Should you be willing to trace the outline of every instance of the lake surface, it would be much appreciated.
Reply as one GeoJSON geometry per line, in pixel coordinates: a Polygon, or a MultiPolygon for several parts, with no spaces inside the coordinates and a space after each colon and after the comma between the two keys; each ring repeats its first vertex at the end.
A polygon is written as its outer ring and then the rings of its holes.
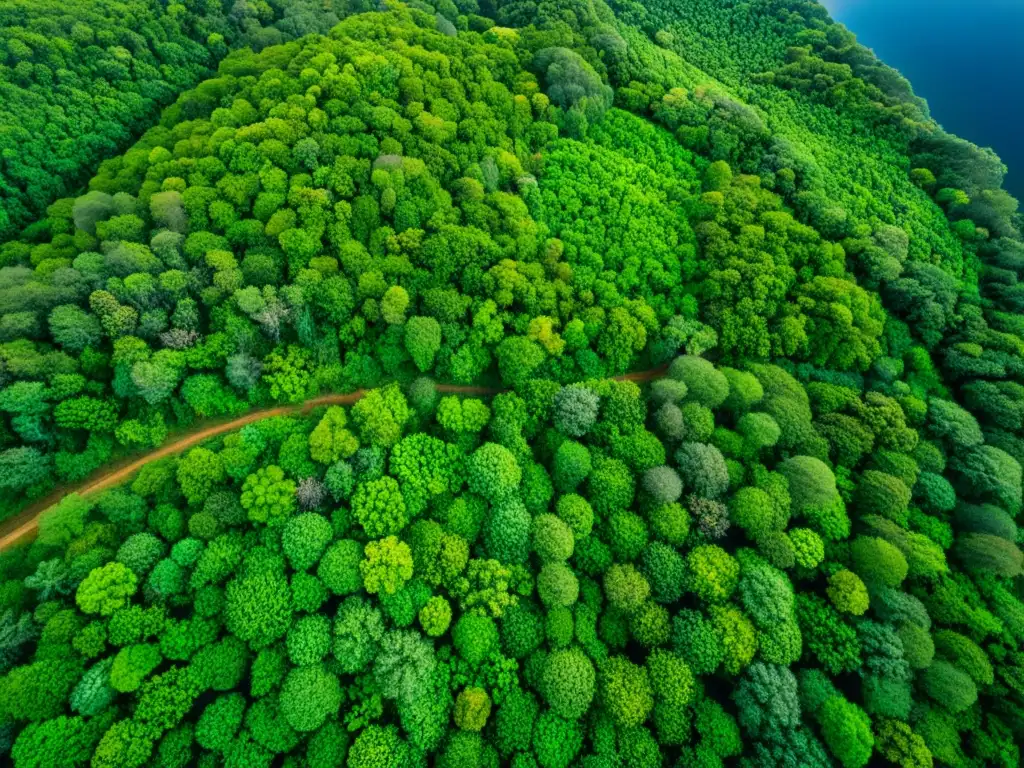
{"type": "Polygon", "coordinates": [[[916,93],[928,101],[933,117],[947,130],[979,145],[992,147],[1010,169],[1003,187],[1024,202],[1024,0],[821,0],[833,16],[857,35],[859,41],[910,80],[916,93]]]}

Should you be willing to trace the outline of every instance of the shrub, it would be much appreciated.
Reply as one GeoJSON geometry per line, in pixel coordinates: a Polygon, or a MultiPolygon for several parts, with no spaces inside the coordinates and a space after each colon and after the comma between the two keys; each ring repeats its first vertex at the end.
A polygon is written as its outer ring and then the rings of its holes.
{"type": "Polygon", "coordinates": [[[685,384],[687,388],[687,400],[693,401],[712,409],[716,408],[725,402],[730,393],[730,383],[725,374],[715,368],[711,362],[697,356],[682,356],[673,361],[669,369],[669,377],[685,384]]]}
{"type": "Polygon", "coordinates": [[[393,535],[377,541],[371,541],[364,547],[365,557],[359,566],[365,589],[372,594],[380,592],[387,595],[394,594],[406,581],[412,577],[413,569],[412,553],[407,544],[393,535]]]}
{"type": "Polygon", "coordinates": [[[738,585],[740,568],[736,560],[723,549],[714,545],[701,545],[691,550],[686,559],[687,573],[687,588],[696,593],[702,601],[714,603],[727,601],[738,585]]]}
{"type": "Polygon", "coordinates": [[[648,597],[650,593],[650,584],[636,568],[631,565],[614,564],[604,574],[604,590],[610,604],[618,610],[628,613],[636,610],[648,597]]]}
{"type": "Polygon", "coordinates": [[[556,488],[563,492],[573,491],[588,477],[592,469],[592,460],[590,452],[583,444],[570,440],[564,440],[559,446],[555,453],[553,461],[553,480],[556,488]]]}
{"type": "Polygon", "coordinates": [[[562,562],[569,559],[573,552],[574,539],[572,530],[566,522],[552,514],[543,514],[533,518],[533,548],[542,562],[562,562]]]}
{"type": "Polygon", "coordinates": [[[280,698],[281,713],[288,724],[297,731],[301,732],[317,730],[329,718],[336,715],[342,700],[341,688],[337,677],[329,672],[321,664],[293,668],[287,675],[282,686],[280,698]]]}
{"type": "Polygon", "coordinates": [[[661,505],[668,504],[678,501],[682,493],[682,482],[676,472],[670,467],[664,465],[649,469],[644,473],[641,483],[644,490],[654,503],[661,505]]]}
{"type": "Polygon", "coordinates": [[[874,739],[871,730],[871,722],[866,713],[858,707],[840,696],[832,696],[822,707],[820,718],[823,739],[844,768],[859,768],[867,764],[873,751],[874,739]]]}
{"type": "Polygon", "coordinates": [[[907,561],[899,549],[883,539],[875,537],[858,536],[850,545],[850,552],[853,571],[868,584],[882,585],[888,587],[898,587],[906,577],[908,572],[907,561]]]}
{"type": "Polygon", "coordinates": [[[685,487],[698,496],[711,499],[722,495],[729,488],[729,476],[724,457],[715,446],[698,443],[683,443],[675,454],[675,460],[685,487]]]}
{"type": "Polygon", "coordinates": [[[468,479],[470,490],[488,499],[503,499],[518,487],[522,478],[521,470],[513,454],[506,447],[493,443],[485,443],[470,456],[467,465],[468,479]]]}
{"type": "Polygon", "coordinates": [[[857,487],[855,502],[862,514],[878,515],[903,525],[907,522],[908,505],[911,499],[911,492],[901,480],[890,475],[872,470],[866,470],[862,475],[857,487]]]}
{"type": "Polygon", "coordinates": [[[465,731],[479,732],[485,726],[491,711],[491,701],[486,691],[480,688],[468,687],[462,690],[456,699],[454,713],[454,719],[457,727],[465,731]]]}
{"type": "Polygon", "coordinates": [[[320,580],[334,595],[345,595],[353,593],[362,588],[362,580],[360,566],[363,559],[363,546],[356,541],[349,539],[342,539],[329,546],[320,560],[317,570],[317,576],[320,580]]]}
{"type": "Polygon", "coordinates": [[[808,510],[822,508],[831,504],[837,493],[834,473],[821,460],[810,456],[793,456],[780,463],[776,469],[788,480],[793,514],[806,514],[808,510]]]}
{"type": "Polygon", "coordinates": [[[659,506],[648,513],[651,530],[656,537],[673,546],[681,546],[687,539],[690,527],[690,517],[686,509],[681,504],[676,503],[659,506]]]}
{"type": "Polygon", "coordinates": [[[451,606],[445,598],[440,596],[432,596],[418,613],[418,618],[425,633],[432,637],[440,637],[446,633],[452,618],[451,606]]]}
{"type": "Polygon", "coordinates": [[[310,513],[304,513],[287,519],[282,534],[282,548],[292,567],[297,571],[305,571],[318,562],[333,537],[333,530],[329,521],[321,515],[310,513]]]}
{"type": "Polygon", "coordinates": [[[582,538],[590,535],[594,520],[594,514],[591,505],[581,496],[569,493],[560,497],[556,505],[556,514],[570,529],[575,538],[582,538]]]}
{"type": "Polygon", "coordinates": [[[649,582],[653,599],[658,602],[668,604],[676,602],[681,596],[686,573],[685,561],[672,546],[655,541],[646,546],[641,557],[641,570],[649,582]]]}
{"type": "Polygon", "coordinates": [[[583,385],[574,384],[563,388],[555,395],[554,400],[553,420],[556,428],[565,434],[572,437],[579,437],[587,434],[596,422],[600,402],[597,394],[583,385]]]}
{"type": "Polygon", "coordinates": [[[764,491],[755,487],[745,487],[738,490],[733,496],[729,503],[729,518],[731,522],[746,531],[749,537],[754,540],[759,540],[772,531],[780,529],[784,525],[784,521],[779,520],[771,497],[764,491]]]}
{"type": "Polygon", "coordinates": [[[630,727],[637,726],[645,722],[654,705],[653,692],[646,668],[635,665],[622,656],[612,656],[600,666],[598,677],[600,698],[605,709],[619,727],[630,727]]]}
{"type": "Polygon", "coordinates": [[[842,612],[858,616],[863,615],[869,606],[869,599],[867,590],[864,584],[856,574],[848,570],[843,569],[838,571],[829,578],[827,590],[827,594],[835,607],[842,612]]]}
{"type": "Polygon", "coordinates": [[[574,648],[554,651],[547,658],[540,682],[540,692],[544,699],[555,713],[569,720],[579,720],[587,712],[594,695],[596,674],[592,663],[581,650],[574,648]]]}
{"type": "Polygon", "coordinates": [[[568,607],[577,601],[579,590],[579,582],[573,571],[566,565],[560,562],[546,563],[542,568],[537,578],[537,589],[542,602],[548,607],[568,607]]]}

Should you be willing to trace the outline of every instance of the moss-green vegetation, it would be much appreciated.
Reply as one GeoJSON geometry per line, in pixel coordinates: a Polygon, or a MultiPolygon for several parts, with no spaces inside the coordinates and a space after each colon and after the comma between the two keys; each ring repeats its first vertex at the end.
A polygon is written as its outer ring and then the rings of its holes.
{"type": "MultiPolygon", "coordinates": [[[[48,225],[31,220],[45,211],[51,216],[67,215],[65,202],[58,202],[56,212],[46,207],[58,198],[77,192],[100,162],[123,149],[153,123],[159,109],[215,72],[218,63],[231,49],[261,48],[312,33],[325,33],[348,13],[371,9],[347,0],[272,0],[256,3],[210,0],[172,4],[158,0],[3,0],[0,4],[0,238],[10,238],[27,225],[34,236],[44,236],[48,225]]],[[[217,98],[217,85],[204,84],[170,114],[191,116],[197,105],[217,98]]]]}
{"type": "MultiPolygon", "coordinates": [[[[264,420],[143,469],[129,485],[86,500],[72,494],[44,516],[33,544],[0,554],[0,747],[16,766],[540,766],[1017,766],[1024,734],[1024,608],[1018,596],[1023,557],[1017,544],[1024,454],[1024,327],[1017,287],[1024,261],[1016,203],[1000,190],[1003,169],[994,156],[940,131],[909,87],[810,2],[457,2],[376,8],[305,3],[153,5],[166,33],[197,41],[224,27],[225,49],[208,46],[171,90],[187,88],[228,51],[216,78],[182,94],[131,150],[106,160],[84,194],[13,183],[31,202],[9,216],[19,225],[47,205],[45,217],[0,244],[0,510],[2,516],[129,453],[151,450],[177,428],[328,393],[371,390],[353,405],[264,420]],[[441,395],[433,382],[501,388],[496,397],[441,395]],[[611,377],[663,366],[664,377],[640,384],[611,377]]],[[[66,11],[39,9],[79,47],[90,42],[66,11]]],[[[124,109],[123,141],[166,98],[124,109]]],[[[0,86],[29,75],[9,41],[0,86]]],[[[43,151],[19,133],[0,133],[31,156],[43,151]]],[[[95,162],[78,156],[66,179],[95,162]]]]}

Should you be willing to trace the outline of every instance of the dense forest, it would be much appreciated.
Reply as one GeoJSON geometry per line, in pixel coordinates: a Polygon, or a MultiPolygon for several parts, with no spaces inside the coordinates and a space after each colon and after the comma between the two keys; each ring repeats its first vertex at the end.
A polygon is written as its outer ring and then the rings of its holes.
{"type": "Polygon", "coordinates": [[[46,505],[33,538],[0,553],[0,757],[16,767],[537,768],[1019,766],[1024,735],[1024,561],[1018,532],[1024,455],[1024,225],[996,154],[941,131],[911,87],[810,0],[453,0],[365,3],[336,0],[106,0],[88,3],[0,0],[0,521],[46,505]],[[85,481],[216,422],[275,409],[272,415],[145,465],[123,486],[92,494],[85,481]],[[346,404],[309,403],[347,392],[346,404]]]}
{"type": "Polygon", "coordinates": [[[272,0],[267,1],[190,0],[183,4],[152,0],[3,0],[0,4],[0,238],[11,238],[56,198],[78,193],[101,161],[123,149],[157,119],[159,109],[215,73],[217,62],[233,47],[259,49],[310,33],[325,33],[357,5],[344,0],[272,0]]]}

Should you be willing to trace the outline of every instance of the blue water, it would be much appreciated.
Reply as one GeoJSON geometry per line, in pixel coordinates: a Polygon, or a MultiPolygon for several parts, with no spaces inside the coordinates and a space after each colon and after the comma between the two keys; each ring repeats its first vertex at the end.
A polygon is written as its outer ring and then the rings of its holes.
{"type": "Polygon", "coordinates": [[[1024,0],[821,0],[833,17],[854,32],[861,43],[874,50],[879,57],[910,80],[916,93],[928,101],[933,117],[947,130],[979,145],[992,147],[1010,169],[1003,186],[1024,202],[1024,0]]]}

